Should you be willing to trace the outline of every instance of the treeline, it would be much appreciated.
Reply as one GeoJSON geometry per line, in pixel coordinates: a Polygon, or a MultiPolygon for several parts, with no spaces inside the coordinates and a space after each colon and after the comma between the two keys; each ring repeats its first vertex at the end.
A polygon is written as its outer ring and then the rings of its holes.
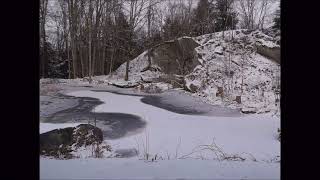
{"type": "MultiPolygon", "coordinates": [[[[124,78],[128,81],[129,71],[129,61],[137,56],[145,50],[161,42],[183,36],[196,36],[209,33],[233,29],[237,27],[240,15],[236,13],[234,6],[235,0],[199,0],[197,6],[193,8],[193,1],[189,0],[185,1],[181,0],[169,1],[165,10],[158,7],[165,2],[160,0],[52,0],[55,9],[52,13],[48,13],[48,0],[40,0],[40,78],[73,78],[90,77],[96,75],[102,75],[109,74],[118,68],[122,63],[127,62],[127,70],[124,78]],[[49,41],[47,33],[48,30],[47,26],[49,17],[54,23],[54,40],[49,41]]],[[[242,2],[244,18],[243,28],[255,28],[250,20],[254,16],[250,16],[251,4],[246,4],[254,1],[252,0],[246,0],[242,2]]]]}

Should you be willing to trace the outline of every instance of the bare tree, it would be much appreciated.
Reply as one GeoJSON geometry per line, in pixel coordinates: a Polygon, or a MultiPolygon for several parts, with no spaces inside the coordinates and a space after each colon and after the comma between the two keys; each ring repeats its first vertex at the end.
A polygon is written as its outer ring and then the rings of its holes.
{"type": "Polygon", "coordinates": [[[258,24],[258,28],[263,30],[264,28],[265,19],[268,14],[268,11],[270,7],[271,1],[272,0],[261,0],[259,10],[258,14],[259,12],[258,24]]]}
{"type": "Polygon", "coordinates": [[[65,0],[58,0],[62,15],[62,22],[64,38],[65,49],[67,54],[68,66],[68,78],[71,79],[71,65],[69,49],[69,40],[68,42],[69,37],[68,20],[67,8],[65,2],[65,0]]]}
{"type": "Polygon", "coordinates": [[[48,0],[40,0],[40,10],[39,8],[40,14],[40,34],[42,41],[43,50],[42,67],[42,77],[45,78],[47,77],[48,69],[48,56],[47,49],[46,36],[46,32],[45,28],[47,12],[48,2],[48,0]]]}
{"type": "Polygon", "coordinates": [[[240,9],[241,14],[243,19],[243,26],[248,29],[254,29],[255,11],[255,9],[257,2],[256,0],[237,0],[239,1],[240,9]]]}
{"type": "Polygon", "coordinates": [[[151,15],[152,11],[152,6],[150,6],[151,4],[151,0],[149,0],[149,4],[147,12],[147,24],[148,40],[148,54],[147,52],[148,58],[148,65],[150,68],[151,64],[151,48],[150,50],[151,44],[150,40],[151,38],[151,23],[152,13],[151,15]]]}
{"type": "Polygon", "coordinates": [[[149,0],[148,2],[147,15],[146,13],[147,19],[147,36],[148,34],[147,40],[147,44],[146,48],[148,49],[147,57],[148,55],[148,67],[152,66],[151,65],[151,52],[153,44],[152,39],[151,40],[152,34],[151,36],[153,26],[154,26],[152,22],[156,21],[155,20],[155,5],[161,1],[157,0],[149,0]]]}
{"type": "MultiPolygon", "coordinates": [[[[129,39],[131,40],[133,36],[132,31],[133,33],[134,29],[138,24],[139,19],[146,2],[145,0],[141,0],[141,2],[138,1],[140,0],[129,0],[129,11],[128,9],[129,17],[128,19],[129,23],[129,39]]],[[[131,58],[127,58],[126,65],[126,70],[124,80],[127,81],[128,81],[129,77],[129,65],[130,59],[131,58]]],[[[128,51],[129,57],[132,53],[132,49],[130,45],[128,51]]]]}
{"type": "Polygon", "coordinates": [[[78,20],[79,4],[79,0],[67,0],[68,7],[69,13],[70,34],[71,40],[71,48],[73,71],[73,78],[77,78],[78,76],[78,72],[77,61],[78,63],[77,56],[77,26],[78,20]]]}
{"type": "MultiPolygon", "coordinates": [[[[125,3],[127,3],[127,4],[129,8],[128,9],[124,9],[129,15],[128,14],[129,30],[129,39],[131,40],[133,37],[133,33],[137,28],[141,28],[142,27],[137,27],[142,23],[144,23],[146,14],[145,11],[149,11],[147,10],[151,8],[150,7],[155,5],[156,4],[160,2],[156,1],[151,1],[149,4],[149,1],[145,0],[126,0],[125,3]]],[[[129,77],[129,66],[130,58],[134,52],[135,49],[133,48],[129,45],[129,49],[127,51],[129,55],[129,57],[126,62],[126,70],[124,80],[127,81],[128,81],[129,77]]]]}
{"type": "Polygon", "coordinates": [[[89,42],[88,46],[89,66],[89,81],[91,84],[92,78],[91,80],[92,72],[92,19],[93,13],[92,0],[89,0],[89,7],[88,22],[89,20],[88,29],[88,33],[89,35],[88,40],[89,42]]]}
{"type": "Polygon", "coordinates": [[[276,1],[274,0],[238,0],[240,13],[241,16],[243,21],[242,24],[243,27],[249,29],[254,29],[258,28],[263,30],[266,18],[270,15],[270,10],[271,2],[276,1]]]}

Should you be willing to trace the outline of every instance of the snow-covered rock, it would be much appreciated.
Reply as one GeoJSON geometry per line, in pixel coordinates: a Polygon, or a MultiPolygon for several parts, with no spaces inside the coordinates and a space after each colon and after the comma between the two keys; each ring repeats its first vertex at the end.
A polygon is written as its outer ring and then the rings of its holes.
{"type": "Polygon", "coordinates": [[[68,158],[78,157],[83,151],[87,151],[91,149],[91,155],[102,156],[105,151],[111,151],[111,147],[103,142],[103,135],[101,129],[89,124],[81,124],[75,127],[69,127],[58,129],[56,129],[40,134],[40,155],[56,157],[57,158],[65,158],[70,159],[68,158]]]}
{"type": "MultiPolygon", "coordinates": [[[[130,61],[129,66],[129,80],[134,82],[141,81],[141,79],[158,79],[161,75],[163,79],[163,77],[168,74],[184,74],[192,72],[195,67],[201,63],[198,61],[196,53],[194,49],[199,45],[193,38],[189,37],[184,37],[174,40],[165,42],[154,47],[150,50],[151,64],[149,64],[148,57],[148,51],[146,51],[141,54],[136,58],[130,61]]],[[[115,75],[118,77],[124,77],[126,68],[126,63],[124,63],[116,70],[115,75]]]]}
{"type": "MultiPolygon", "coordinates": [[[[222,32],[208,34],[194,38],[201,46],[196,48],[197,53],[201,55],[202,65],[197,66],[192,73],[185,76],[186,86],[192,93],[196,89],[195,95],[200,96],[205,100],[213,104],[223,104],[232,107],[240,106],[235,102],[236,96],[241,96],[241,106],[245,111],[249,108],[252,110],[260,112],[262,111],[267,112],[276,109],[275,104],[276,99],[275,90],[279,87],[280,65],[268,58],[259,54],[258,48],[263,46],[265,51],[275,50],[272,55],[277,58],[277,52],[280,51],[280,46],[276,43],[277,39],[265,34],[260,31],[236,30],[224,32],[224,38],[222,32]],[[223,97],[217,96],[218,88],[223,88],[223,97]]],[[[267,53],[261,53],[265,55],[267,53]]]]}
{"type": "MultiPolygon", "coordinates": [[[[126,66],[125,62],[114,72],[110,75],[92,77],[92,81],[91,85],[100,86],[108,84],[117,85],[125,87],[134,87],[140,84],[156,83],[171,84],[173,88],[183,88],[189,91],[190,95],[194,96],[198,96],[204,101],[216,105],[222,105],[234,108],[254,108],[257,113],[262,113],[271,111],[279,113],[279,106],[275,105],[279,102],[280,80],[280,56],[279,33],[270,32],[266,34],[259,30],[251,31],[243,29],[207,34],[196,37],[184,37],[158,45],[151,49],[151,64],[148,62],[147,50],[134,59],[130,61],[129,68],[129,81],[124,81],[126,66]],[[183,74],[180,69],[181,51],[188,52],[189,56],[186,67],[183,74]],[[222,88],[221,92],[217,91],[222,88]]],[[[74,80],[59,80],[59,83],[72,83],[84,86],[90,83],[79,78],[74,80]]],[[[42,80],[41,83],[45,87],[48,80],[42,80]]]]}
{"type": "MultiPolygon", "coordinates": [[[[189,59],[189,70],[186,70],[184,76],[181,86],[193,93],[194,96],[200,96],[203,100],[212,104],[221,105],[237,108],[253,108],[259,113],[272,111],[279,112],[275,106],[277,99],[276,91],[279,91],[280,83],[280,47],[278,43],[279,39],[279,35],[269,36],[259,30],[251,31],[244,29],[235,30],[202,35],[203,36],[193,37],[191,42],[191,38],[187,37],[180,38],[175,41],[171,41],[155,47],[152,52],[151,65],[149,64],[146,51],[130,62],[129,82],[163,82],[171,84],[175,81],[169,78],[162,78],[170,75],[179,74],[179,65],[174,57],[178,57],[181,50],[186,49],[190,52],[191,62],[189,59]],[[149,66],[157,67],[158,71],[143,71],[149,66]],[[165,64],[159,63],[166,53],[165,64]],[[181,44],[183,48],[177,49],[177,44],[181,44]],[[186,39],[190,45],[183,45],[186,39]],[[224,92],[217,93],[219,88],[224,92]],[[236,102],[236,97],[238,102],[241,100],[241,104],[236,102]],[[170,67],[165,65],[169,63],[170,67]]],[[[126,64],[124,63],[115,72],[117,78],[124,77],[126,64]]],[[[108,82],[118,81],[113,79],[108,82]]]]}

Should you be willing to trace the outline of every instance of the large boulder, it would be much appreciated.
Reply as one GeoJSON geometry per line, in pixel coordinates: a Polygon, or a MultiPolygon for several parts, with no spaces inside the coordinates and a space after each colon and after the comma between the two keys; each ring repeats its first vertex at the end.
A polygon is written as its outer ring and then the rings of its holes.
{"type": "Polygon", "coordinates": [[[276,46],[277,47],[270,47],[263,45],[257,45],[257,52],[262,55],[267,57],[273,60],[279,64],[280,64],[281,60],[280,51],[280,47],[276,46]]]}
{"type": "MultiPolygon", "coordinates": [[[[51,156],[58,158],[73,158],[72,152],[80,148],[80,147],[84,147],[96,144],[101,144],[103,140],[103,134],[101,129],[89,124],[81,124],[75,127],[69,127],[61,129],[57,129],[41,134],[40,135],[40,155],[51,156]]],[[[110,150],[110,147],[107,148],[110,150]]]]}
{"type": "Polygon", "coordinates": [[[167,41],[152,48],[150,52],[151,54],[151,66],[154,65],[160,68],[163,73],[168,74],[175,74],[184,75],[192,72],[195,67],[201,63],[198,60],[197,54],[195,50],[196,47],[201,46],[190,37],[183,37],[171,41],[167,41]]]}

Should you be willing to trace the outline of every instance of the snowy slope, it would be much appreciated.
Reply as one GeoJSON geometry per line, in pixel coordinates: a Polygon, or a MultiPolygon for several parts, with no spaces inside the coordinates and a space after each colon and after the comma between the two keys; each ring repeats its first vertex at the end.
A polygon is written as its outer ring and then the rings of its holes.
{"type": "MultiPolygon", "coordinates": [[[[276,42],[279,40],[279,36],[271,37],[257,30],[252,32],[243,29],[231,31],[225,31],[224,36],[222,32],[207,34],[192,38],[201,45],[195,49],[198,55],[198,60],[200,63],[192,72],[184,77],[185,83],[187,89],[193,89],[195,93],[185,92],[193,96],[197,96],[208,103],[236,108],[241,108],[245,111],[250,111],[260,113],[271,112],[279,116],[279,104],[280,78],[280,65],[268,58],[257,53],[257,45],[269,48],[281,48],[276,42]],[[241,96],[241,105],[235,102],[236,96],[241,96]],[[217,94],[219,88],[223,89],[223,98],[217,94]]],[[[125,62],[111,75],[93,77],[93,83],[89,86],[102,86],[110,84],[116,84],[121,85],[143,83],[141,79],[149,79],[158,78],[166,74],[158,71],[147,71],[141,72],[148,64],[146,51],[136,58],[130,61],[129,68],[129,81],[124,81],[126,66],[125,62]]],[[[84,79],[77,79],[73,80],[59,80],[59,83],[65,83],[79,85],[89,85],[89,82],[84,79]]],[[[44,87],[47,80],[43,79],[40,84],[44,87]]]]}
{"type": "MultiPolygon", "coordinates": [[[[272,60],[257,53],[256,45],[272,48],[281,48],[276,42],[279,40],[279,37],[271,37],[257,30],[251,32],[243,29],[224,32],[224,38],[222,32],[208,34],[192,38],[201,45],[195,49],[198,55],[198,60],[201,64],[196,67],[193,72],[185,76],[186,87],[190,89],[191,83],[196,89],[196,93],[190,95],[200,96],[203,100],[213,104],[222,105],[237,108],[250,109],[255,112],[267,112],[271,111],[279,115],[279,107],[276,102],[277,96],[276,91],[279,91],[280,83],[280,65],[272,60]],[[216,94],[219,87],[223,87],[224,95],[223,99],[216,94]],[[238,104],[234,101],[236,97],[241,95],[242,104],[238,104]],[[243,89],[243,93],[241,93],[241,86],[243,89]]],[[[129,82],[134,83],[141,82],[141,77],[146,78],[156,78],[164,73],[147,71],[141,73],[141,70],[148,65],[146,51],[136,58],[130,61],[129,82]]],[[[124,62],[116,71],[112,77],[108,76],[102,78],[105,82],[128,83],[123,80],[126,66],[124,62]]]]}
{"type": "Polygon", "coordinates": [[[186,76],[187,86],[192,83],[198,87],[197,95],[204,97],[204,99],[214,104],[222,104],[232,106],[239,106],[234,102],[235,96],[240,95],[242,103],[240,107],[247,108],[256,108],[257,111],[265,111],[278,110],[275,106],[275,88],[279,86],[280,68],[278,64],[256,52],[256,45],[262,45],[271,48],[280,46],[275,43],[276,39],[266,35],[259,31],[248,32],[245,30],[237,30],[233,31],[226,31],[223,38],[222,32],[204,35],[195,38],[202,46],[195,48],[200,56],[199,61],[203,64],[195,68],[194,72],[186,76]],[[221,97],[217,97],[216,94],[218,87],[223,87],[225,97],[223,101],[221,97]],[[242,77],[243,79],[243,94],[241,91],[242,77]]]}

